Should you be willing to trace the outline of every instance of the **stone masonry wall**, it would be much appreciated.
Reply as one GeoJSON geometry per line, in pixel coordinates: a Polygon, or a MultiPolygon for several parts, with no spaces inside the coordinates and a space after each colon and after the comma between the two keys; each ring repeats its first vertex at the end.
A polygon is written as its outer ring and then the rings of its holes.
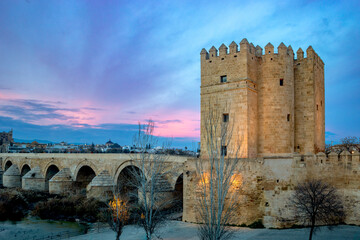
{"type": "MultiPolygon", "coordinates": [[[[232,128],[232,132],[233,142],[231,146],[227,146],[229,154],[235,151],[233,147],[238,145],[239,141],[243,143],[242,154],[243,157],[250,157],[257,154],[257,138],[257,134],[252,134],[257,132],[257,98],[256,81],[248,76],[248,66],[254,64],[255,58],[255,48],[250,48],[249,42],[245,41],[240,43],[241,47],[239,52],[237,43],[230,44],[230,53],[224,44],[219,49],[219,54],[217,54],[217,49],[213,46],[208,53],[204,48],[201,54],[201,119],[209,118],[212,113],[216,117],[218,122],[222,122],[223,114],[229,114],[229,124],[232,128]],[[221,83],[221,77],[226,75],[227,79],[226,83],[221,83]],[[253,49],[251,54],[249,49],[253,49]]],[[[201,144],[202,154],[206,154],[206,142],[205,138],[206,126],[205,128],[206,121],[201,121],[201,144]]],[[[256,72],[249,74],[255,76],[256,72]]]]}
{"type": "MultiPolygon", "coordinates": [[[[313,155],[287,154],[289,155],[280,157],[270,157],[242,160],[241,167],[239,173],[243,180],[239,199],[241,207],[233,224],[237,225],[246,224],[250,224],[257,220],[261,219],[266,227],[271,227],[278,228],[289,227],[295,223],[300,224],[293,220],[294,210],[290,203],[290,198],[296,185],[304,180],[313,178],[325,181],[337,188],[341,197],[344,201],[347,216],[345,222],[348,224],[353,224],[360,225],[360,161],[358,151],[351,154],[345,151],[339,155],[333,153],[326,157],[324,153],[320,153],[313,155]]],[[[189,159],[185,165],[184,186],[184,207],[183,220],[191,222],[201,222],[196,216],[198,206],[197,203],[197,197],[199,185],[199,179],[196,173],[195,163],[198,159],[189,159]]]]}
{"type": "Polygon", "coordinates": [[[259,139],[258,143],[259,155],[270,155],[288,153],[293,152],[294,138],[294,84],[293,61],[293,53],[282,43],[278,48],[278,53],[274,53],[274,46],[269,43],[265,48],[265,54],[262,56],[260,70],[261,68],[261,76],[259,80],[259,98],[258,107],[259,111],[258,115],[259,119],[259,131],[258,133],[259,139]]]}
{"type": "Polygon", "coordinates": [[[307,55],[304,59],[304,53],[301,48],[297,52],[297,58],[294,63],[295,85],[295,147],[294,151],[304,154],[309,153],[313,153],[317,150],[325,150],[325,109],[324,86],[324,64],[320,58],[310,46],[307,50],[307,55]]]}

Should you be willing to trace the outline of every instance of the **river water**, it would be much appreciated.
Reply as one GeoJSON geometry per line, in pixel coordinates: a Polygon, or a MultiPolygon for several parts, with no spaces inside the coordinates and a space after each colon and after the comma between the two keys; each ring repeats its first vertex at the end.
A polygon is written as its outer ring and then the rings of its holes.
{"type": "Polygon", "coordinates": [[[40,220],[33,218],[28,218],[21,221],[12,222],[10,221],[0,222],[0,240],[37,240],[49,238],[50,239],[51,235],[55,240],[55,236],[60,236],[67,237],[68,235],[73,236],[84,234],[86,231],[86,226],[75,222],[54,221],[46,220],[40,220]]]}

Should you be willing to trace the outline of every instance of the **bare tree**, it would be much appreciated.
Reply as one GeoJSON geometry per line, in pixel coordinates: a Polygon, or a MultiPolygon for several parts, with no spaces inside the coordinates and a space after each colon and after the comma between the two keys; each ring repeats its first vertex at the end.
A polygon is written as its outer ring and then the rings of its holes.
{"type": "Polygon", "coordinates": [[[323,152],[327,155],[330,154],[332,146],[331,144],[325,144],[325,150],[324,151],[326,152],[323,152]]]}
{"type": "Polygon", "coordinates": [[[343,150],[346,150],[350,152],[355,149],[359,150],[359,147],[360,141],[357,137],[353,136],[351,137],[345,137],[340,140],[341,144],[341,148],[342,146],[343,150]]]}
{"type": "Polygon", "coordinates": [[[232,127],[230,127],[228,121],[222,121],[222,115],[217,111],[209,109],[209,114],[205,120],[204,124],[206,133],[205,137],[206,151],[196,163],[197,173],[200,178],[199,185],[200,190],[197,195],[198,205],[198,218],[203,224],[199,225],[198,232],[200,239],[215,240],[227,239],[231,236],[232,232],[228,226],[231,222],[239,207],[238,200],[238,189],[241,184],[240,175],[236,174],[239,169],[239,160],[238,156],[241,142],[238,142],[238,147],[234,142],[231,146],[232,134],[232,127]]]}
{"type": "Polygon", "coordinates": [[[107,211],[107,220],[110,227],[116,234],[116,240],[119,240],[122,233],[125,225],[128,221],[130,216],[128,204],[127,200],[123,197],[122,197],[118,191],[113,191],[113,199],[109,201],[109,207],[107,211]]]}
{"type": "Polygon", "coordinates": [[[320,180],[309,180],[304,182],[297,185],[294,193],[291,199],[291,203],[294,205],[296,212],[295,216],[297,220],[303,221],[304,226],[310,226],[309,240],[311,240],[316,226],[319,225],[332,225],[336,224],[341,223],[345,216],[345,214],[342,201],[341,201],[336,189],[332,186],[320,180]]]}
{"type": "MultiPolygon", "coordinates": [[[[170,185],[168,180],[176,170],[176,164],[169,164],[167,160],[169,156],[166,154],[159,154],[149,153],[149,146],[157,146],[158,142],[157,138],[153,135],[154,127],[154,123],[150,121],[145,125],[139,124],[139,129],[137,134],[134,138],[135,153],[131,155],[134,162],[136,162],[137,167],[133,167],[131,171],[132,180],[129,184],[136,187],[137,191],[131,193],[137,195],[138,200],[135,211],[137,222],[145,231],[146,235],[146,239],[152,239],[154,234],[158,228],[166,219],[166,213],[165,209],[172,206],[174,203],[174,199],[168,196],[172,193],[172,188],[170,185]]],[[[163,149],[168,147],[167,145],[163,145],[163,149]]]]}

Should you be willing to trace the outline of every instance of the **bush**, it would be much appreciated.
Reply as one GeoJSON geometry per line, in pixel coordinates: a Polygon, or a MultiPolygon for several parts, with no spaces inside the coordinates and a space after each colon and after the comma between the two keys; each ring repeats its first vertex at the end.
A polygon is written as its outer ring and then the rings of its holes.
{"type": "Polygon", "coordinates": [[[55,198],[51,199],[47,201],[43,201],[36,204],[35,208],[32,212],[32,215],[37,216],[43,219],[63,220],[74,221],[79,218],[82,221],[93,222],[97,221],[101,219],[101,208],[106,207],[104,203],[94,199],[88,199],[84,196],[69,196],[71,197],[55,198]]]}
{"type": "Polygon", "coordinates": [[[254,222],[247,226],[250,228],[258,229],[260,228],[264,228],[264,225],[262,224],[262,220],[260,219],[254,222]]]}
{"type": "Polygon", "coordinates": [[[29,211],[33,216],[37,216],[42,219],[63,220],[74,221],[78,219],[89,222],[102,221],[104,220],[101,213],[104,207],[106,209],[106,204],[95,199],[88,199],[84,196],[80,195],[70,196],[63,197],[65,196],[54,195],[44,192],[40,192],[18,189],[0,189],[0,221],[10,220],[14,221],[19,220],[28,215],[29,211]]]}
{"type": "Polygon", "coordinates": [[[18,192],[14,191],[6,191],[2,190],[0,193],[0,221],[10,220],[13,221],[21,220],[22,218],[26,216],[28,209],[28,204],[22,196],[16,193],[18,192]]]}

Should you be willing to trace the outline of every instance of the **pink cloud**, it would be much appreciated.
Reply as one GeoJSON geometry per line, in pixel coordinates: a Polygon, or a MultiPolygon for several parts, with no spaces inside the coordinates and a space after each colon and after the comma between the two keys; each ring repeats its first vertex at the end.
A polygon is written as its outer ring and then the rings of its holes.
{"type": "Polygon", "coordinates": [[[139,109],[129,107],[123,108],[121,103],[111,105],[106,107],[98,106],[93,102],[88,100],[84,101],[80,100],[70,104],[65,102],[46,100],[33,99],[23,95],[0,92],[0,112],[2,116],[6,116],[33,124],[45,126],[50,125],[66,125],[75,128],[101,128],[100,124],[136,124],[140,121],[143,125],[150,119],[154,121],[156,126],[155,135],[164,137],[185,138],[193,138],[198,139],[200,135],[200,116],[199,112],[190,110],[181,110],[165,109],[151,110],[147,109],[139,112],[139,109]]]}

